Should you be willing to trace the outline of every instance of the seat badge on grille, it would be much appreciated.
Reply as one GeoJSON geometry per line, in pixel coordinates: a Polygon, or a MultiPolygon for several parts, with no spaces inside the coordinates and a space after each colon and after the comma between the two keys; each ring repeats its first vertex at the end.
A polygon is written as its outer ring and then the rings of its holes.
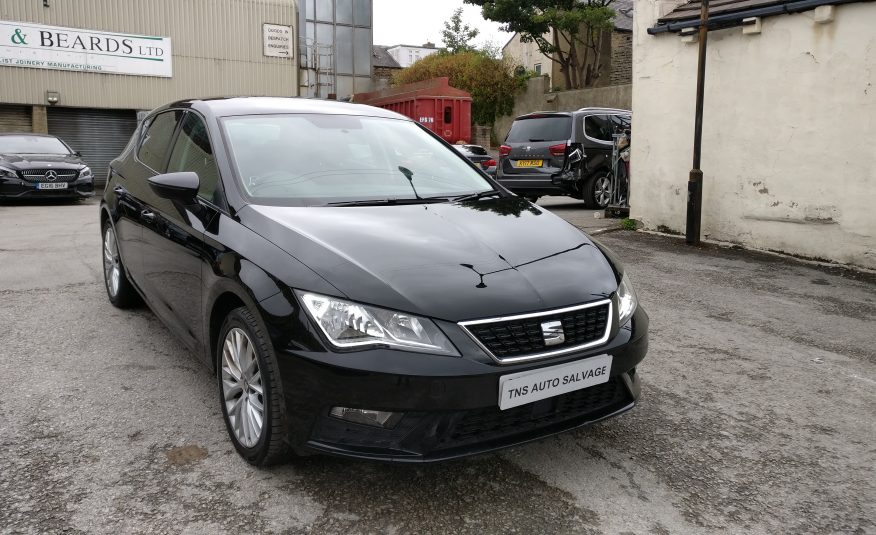
{"type": "Polygon", "coordinates": [[[542,323],[541,324],[542,335],[543,335],[545,346],[552,346],[564,343],[565,341],[565,335],[561,321],[551,321],[542,323]]]}

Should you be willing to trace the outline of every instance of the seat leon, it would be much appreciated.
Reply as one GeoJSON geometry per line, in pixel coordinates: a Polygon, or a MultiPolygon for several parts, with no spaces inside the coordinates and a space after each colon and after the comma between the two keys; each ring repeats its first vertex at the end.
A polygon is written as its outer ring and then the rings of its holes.
{"type": "Polygon", "coordinates": [[[215,373],[218,400],[233,446],[252,465],[271,464],[295,454],[321,453],[391,461],[434,461],[489,451],[578,427],[632,409],[641,393],[636,368],[646,353],[648,320],[619,261],[611,252],[565,221],[502,188],[456,150],[415,122],[390,111],[355,104],[286,98],[231,98],[175,102],[147,114],[122,154],[113,161],[100,212],[106,289],[110,302],[121,308],[145,301],[159,319],[215,373]]]}

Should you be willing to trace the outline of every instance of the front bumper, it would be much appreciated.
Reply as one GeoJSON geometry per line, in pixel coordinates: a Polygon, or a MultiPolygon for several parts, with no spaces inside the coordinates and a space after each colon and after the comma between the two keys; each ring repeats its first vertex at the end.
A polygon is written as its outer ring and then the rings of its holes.
{"type": "Polygon", "coordinates": [[[515,365],[500,365],[485,357],[471,356],[470,349],[459,347],[465,357],[436,356],[390,350],[376,350],[351,354],[280,351],[278,361],[290,428],[289,442],[298,453],[323,453],[365,459],[400,462],[432,462],[482,453],[538,439],[617,415],[633,408],[641,394],[636,368],[647,352],[648,315],[639,308],[630,323],[603,346],[564,356],[515,365]],[[500,376],[570,362],[602,354],[613,356],[609,382],[502,411],[498,407],[500,376]],[[335,406],[405,413],[392,430],[354,423],[329,416],[329,411],[335,406]]]}
{"type": "Polygon", "coordinates": [[[68,183],[67,188],[47,190],[37,189],[37,183],[14,178],[0,178],[0,198],[13,199],[44,198],[67,198],[71,199],[82,198],[87,198],[94,195],[94,187],[93,178],[77,179],[68,183]]]}

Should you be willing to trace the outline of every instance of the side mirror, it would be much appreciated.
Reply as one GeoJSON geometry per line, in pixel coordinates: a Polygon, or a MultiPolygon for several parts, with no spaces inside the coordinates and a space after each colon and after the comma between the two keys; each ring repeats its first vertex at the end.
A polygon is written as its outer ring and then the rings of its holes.
{"type": "Polygon", "coordinates": [[[82,157],[82,155],[81,151],[77,151],[79,150],[75,151],[74,151],[73,155],[77,157],[82,157]]]}
{"type": "Polygon", "coordinates": [[[149,178],[148,182],[153,191],[160,197],[166,199],[179,201],[185,203],[189,203],[193,202],[197,194],[199,187],[199,178],[196,172],[175,172],[173,173],[160,174],[149,178]]]}

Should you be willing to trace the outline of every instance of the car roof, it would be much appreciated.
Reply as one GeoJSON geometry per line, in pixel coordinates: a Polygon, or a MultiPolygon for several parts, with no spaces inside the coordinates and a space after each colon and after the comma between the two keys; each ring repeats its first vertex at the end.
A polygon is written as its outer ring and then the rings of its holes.
{"type": "Polygon", "coordinates": [[[381,117],[411,121],[408,117],[384,109],[366,105],[330,100],[315,99],[299,97],[252,97],[224,97],[182,100],[157,108],[154,112],[170,108],[187,107],[219,117],[246,115],[290,114],[295,113],[311,113],[381,117]]]}
{"type": "Polygon", "coordinates": [[[630,115],[632,114],[631,110],[621,109],[617,108],[603,107],[585,107],[577,110],[577,112],[591,113],[596,112],[602,112],[622,114],[630,115]]]}
{"type": "Polygon", "coordinates": [[[4,133],[0,133],[0,137],[5,136],[19,136],[40,137],[53,138],[57,139],[57,136],[46,134],[26,132],[6,132],[4,133]]]}
{"type": "Polygon", "coordinates": [[[630,115],[633,113],[629,110],[604,107],[585,107],[577,110],[567,111],[539,111],[533,112],[516,117],[515,120],[527,119],[545,116],[562,116],[569,117],[575,115],[579,115],[599,113],[618,114],[630,115]]]}

